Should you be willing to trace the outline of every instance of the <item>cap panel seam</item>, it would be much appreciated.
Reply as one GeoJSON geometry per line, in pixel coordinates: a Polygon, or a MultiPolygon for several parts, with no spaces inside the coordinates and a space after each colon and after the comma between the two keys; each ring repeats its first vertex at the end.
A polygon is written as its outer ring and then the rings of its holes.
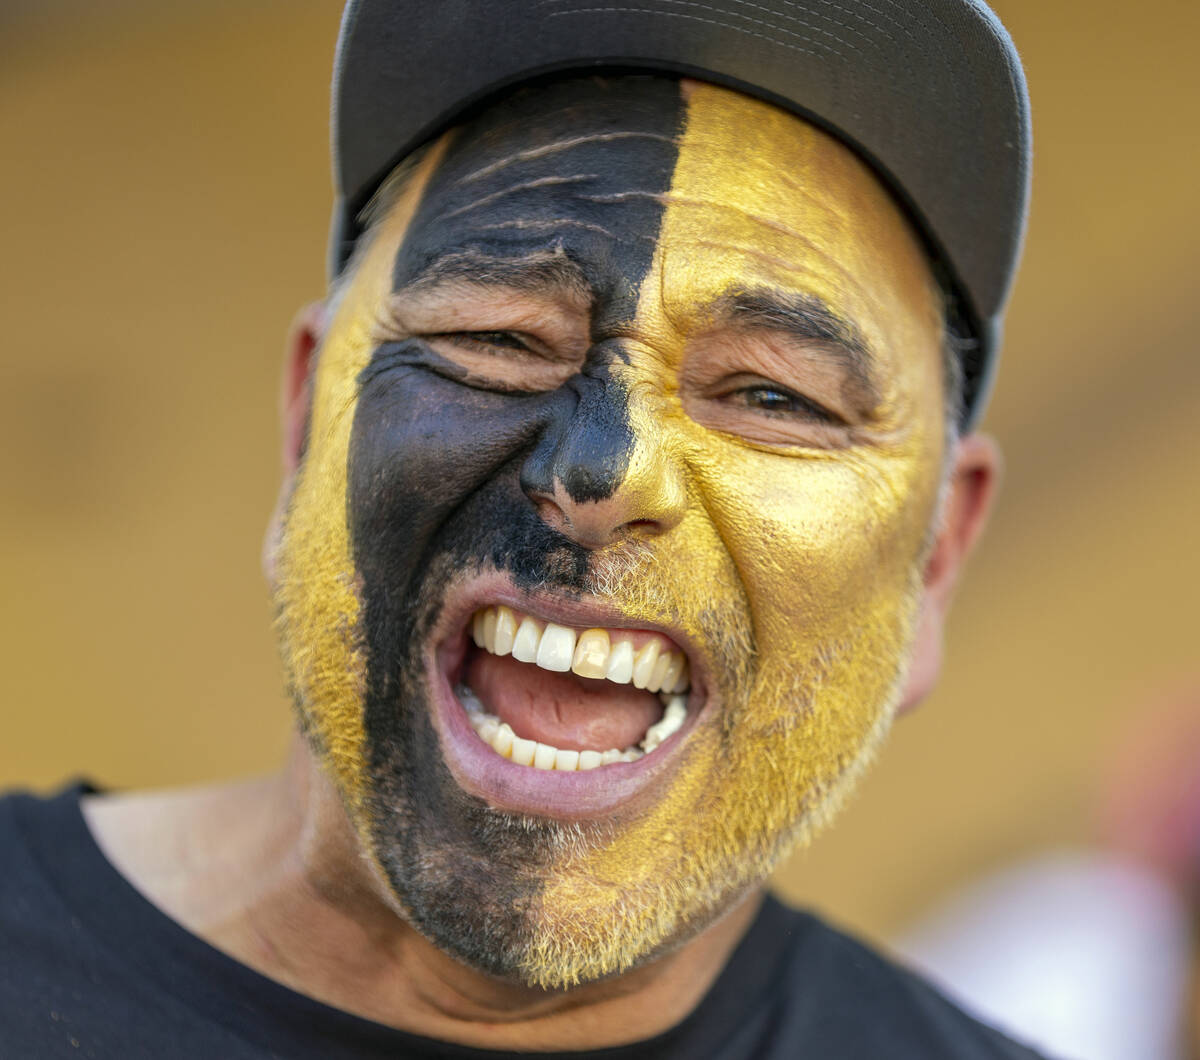
{"type": "MultiPolygon", "coordinates": [[[[644,14],[670,18],[687,19],[761,39],[788,49],[821,58],[830,53],[845,59],[844,54],[831,46],[804,35],[788,30],[780,31],[823,50],[819,51],[789,42],[781,41],[762,33],[733,24],[698,15],[682,12],[622,6],[575,8],[568,11],[552,11],[548,17],[558,17],[576,14],[644,14]]],[[[675,3],[710,10],[714,9],[690,0],[669,0],[675,3]]],[[[738,16],[759,25],[766,26],[766,22],[747,16],[738,16]]]]}
{"type": "MultiPolygon", "coordinates": [[[[861,51],[861,48],[832,32],[802,18],[798,15],[785,13],[748,0],[730,0],[730,2],[794,22],[799,25],[815,31],[857,51],[861,51]]],[[[827,20],[840,26],[874,47],[878,51],[878,44],[859,29],[830,18],[827,20]]],[[[800,5],[792,0],[783,0],[786,6],[799,9],[800,5]]],[[[748,19],[752,17],[730,11],[725,13],[748,19]]],[[[681,0],[659,0],[664,3],[681,2],[681,0]]],[[[775,26],[773,22],[765,21],[761,24],[775,26]]],[[[815,13],[810,9],[803,9],[810,14],[815,13]]]]}
{"type": "MultiPolygon", "coordinates": [[[[923,54],[935,54],[940,61],[942,66],[949,74],[956,89],[961,85],[958,67],[948,60],[948,52],[935,38],[928,39],[914,33],[904,21],[893,16],[883,9],[864,2],[863,8],[876,14],[899,29],[910,43],[923,54]]],[[[895,35],[865,15],[859,15],[862,19],[888,36],[890,40],[896,40],[895,35]]],[[[945,30],[946,23],[926,7],[924,13],[935,20],[945,30]]],[[[882,0],[893,9],[900,9],[901,5],[895,0],[882,0]]],[[[843,5],[829,4],[839,10],[848,11],[843,5]]]]}

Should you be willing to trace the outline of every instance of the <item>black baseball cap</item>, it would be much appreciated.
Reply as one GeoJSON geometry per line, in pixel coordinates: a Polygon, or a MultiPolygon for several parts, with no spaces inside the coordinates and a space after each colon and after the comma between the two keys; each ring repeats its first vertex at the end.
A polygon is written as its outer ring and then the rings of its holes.
{"type": "Polygon", "coordinates": [[[659,71],[718,83],[781,106],[835,134],[870,164],[911,216],[923,238],[961,329],[974,341],[963,353],[964,430],[977,420],[987,397],[999,346],[1002,315],[1021,248],[1030,185],[1031,128],[1025,80],[1012,40],[991,10],[977,0],[352,0],[344,10],[332,85],[332,152],[336,195],[330,246],[331,275],[341,272],[361,231],[359,214],[396,163],[488,98],[529,79],[573,72],[659,71]]]}

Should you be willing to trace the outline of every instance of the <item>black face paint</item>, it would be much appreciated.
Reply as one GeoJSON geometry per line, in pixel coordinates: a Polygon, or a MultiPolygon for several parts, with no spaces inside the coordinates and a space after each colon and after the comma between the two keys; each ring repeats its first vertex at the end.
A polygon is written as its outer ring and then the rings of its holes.
{"type": "Polygon", "coordinates": [[[456,575],[492,566],[524,586],[579,592],[587,575],[589,551],[547,525],[538,514],[534,498],[553,494],[556,481],[578,503],[611,497],[625,475],[634,443],[624,386],[610,371],[621,354],[620,325],[634,318],[640,285],[651,265],[685,109],[677,82],[641,78],[615,81],[572,81],[523,92],[488,110],[456,134],[424,193],[395,260],[394,283],[400,289],[452,254],[516,260],[563,254],[582,274],[591,296],[590,347],[579,372],[554,391],[536,394],[501,393],[466,385],[459,370],[418,337],[381,346],[362,375],[350,446],[347,503],[352,546],[361,586],[367,655],[365,727],[371,774],[376,851],[415,923],[441,946],[479,967],[505,975],[529,930],[527,912],[541,891],[538,873],[553,853],[553,822],[514,824],[462,791],[445,768],[430,720],[422,651],[439,614],[442,588],[456,575]],[[486,912],[464,936],[462,903],[486,912]]]}

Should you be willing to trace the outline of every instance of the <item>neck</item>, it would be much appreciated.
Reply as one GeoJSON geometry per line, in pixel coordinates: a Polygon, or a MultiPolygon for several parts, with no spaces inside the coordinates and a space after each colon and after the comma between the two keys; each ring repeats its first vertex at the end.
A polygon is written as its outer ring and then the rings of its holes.
{"type": "Polygon", "coordinates": [[[435,1039],[489,1048],[546,1050],[612,1046],[652,1037],[679,1022],[698,1005],[749,925],[762,899],[758,890],[741,900],[727,915],[675,951],[616,978],[563,991],[548,991],[478,973],[437,949],[413,929],[362,851],[334,791],[298,737],[284,769],[271,777],[164,793],[94,797],[85,803],[85,816],[106,857],[152,902],[187,929],[251,968],[301,993],[364,1018],[435,1039]]]}

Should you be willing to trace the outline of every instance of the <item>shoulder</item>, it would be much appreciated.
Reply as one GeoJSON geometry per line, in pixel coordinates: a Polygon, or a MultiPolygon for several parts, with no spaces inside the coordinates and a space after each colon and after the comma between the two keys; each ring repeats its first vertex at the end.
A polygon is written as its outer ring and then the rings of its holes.
{"type": "Polygon", "coordinates": [[[21,791],[0,796],[0,861],[6,868],[0,875],[0,1029],[0,1052],[20,1046],[29,1055],[54,1056],[77,1040],[71,1025],[71,998],[96,971],[95,946],[79,916],[62,895],[63,875],[74,875],[86,885],[88,867],[78,862],[80,819],[78,801],[88,789],[85,785],[74,785],[47,799],[21,791]],[[60,858],[46,858],[47,851],[57,851],[60,858]]]}
{"type": "Polygon", "coordinates": [[[920,976],[809,913],[789,909],[784,911],[791,939],[790,953],[781,978],[779,1026],[781,1035],[804,1041],[820,1055],[943,1058],[958,1060],[1037,1060],[1038,1054],[963,1011],[920,976]]]}
{"type": "Polygon", "coordinates": [[[117,874],[96,846],[81,811],[80,800],[92,790],[87,784],[74,784],[47,799],[21,792],[0,796],[0,961],[0,1055],[45,1058],[90,1056],[213,1055],[238,1058],[249,1055],[217,1029],[203,1039],[215,1048],[197,1053],[180,1052],[180,1041],[196,1035],[196,1022],[185,1006],[163,990],[164,976],[147,971],[137,958],[156,929],[155,914],[117,874]]]}
{"type": "Polygon", "coordinates": [[[25,914],[33,904],[53,904],[55,898],[40,851],[43,847],[54,846],[68,850],[72,844],[71,834],[78,820],[79,799],[91,788],[84,783],[70,785],[51,797],[40,797],[25,791],[0,792],[0,859],[7,870],[0,874],[0,932],[13,930],[26,922],[25,914]]]}

